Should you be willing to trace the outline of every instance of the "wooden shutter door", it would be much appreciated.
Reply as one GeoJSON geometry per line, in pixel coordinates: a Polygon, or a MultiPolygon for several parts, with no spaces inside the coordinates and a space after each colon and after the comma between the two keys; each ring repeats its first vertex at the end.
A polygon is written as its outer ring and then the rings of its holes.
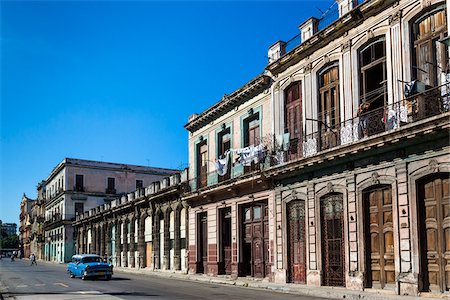
{"type": "Polygon", "coordinates": [[[365,195],[365,240],[366,262],[366,285],[369,287],[375,287],[384,288],[387,284],[395,284],[394,247],[392,213],[392,193],[390,187],[386,186],[369,191],[365,195]]]}
{"type": "Polygon", "coordinates": [[[427,291],[444,292],[449,290],[450,284],[450,184],[448,174],[431,178],[419,184],[419,223],[420,237],[419,241],[421,248],[421,265],[422,285],[421,289],[427,291]]]}
{"type": "Polygon", "coordinates": [[[288,204],[287,214],[288,218],[288,241],[289,245],[288,249],[289,281],[295,283],[306,283],[306,241],[305,218],[305,205],[304,201],[293,201],[288,204]]]}

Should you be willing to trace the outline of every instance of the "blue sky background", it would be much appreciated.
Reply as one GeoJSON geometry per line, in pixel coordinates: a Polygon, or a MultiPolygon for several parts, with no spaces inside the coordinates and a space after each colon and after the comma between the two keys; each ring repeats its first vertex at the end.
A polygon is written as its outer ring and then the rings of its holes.
{"type": "Polygon", "coordinates": [[[324,11],[332,4],[333,0],[280,2],[262,1],[228,1],[172,2],[143,1],[135,2],[105,1],[53,2],[1,1],[1,54],[0,189],[0,219],[4,222],[19,222],[20,203],[23,192],[32,198],[36,198],[36,184],[47,177],[60,161],[67,157],[170,168],[183,168],[188,166],[187,149],[188,134],[184,127],[190,114],[201,112],[263,71],[267,63],[267,48],[278,40],[288,40],[299,32],[297,26],[311,16],[321,17],[319,8],[324,11]]]}

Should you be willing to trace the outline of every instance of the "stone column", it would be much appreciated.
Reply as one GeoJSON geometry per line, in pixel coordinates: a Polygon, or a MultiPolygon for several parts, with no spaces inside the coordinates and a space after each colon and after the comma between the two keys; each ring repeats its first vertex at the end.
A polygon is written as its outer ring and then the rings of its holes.
{"type": "Polygon", "coordinates": [[[170,261],[169,263],[170,257],[170,249],[169,245],[170,241],[170,210],[166,208],[164,214],[164,254],[163,265],[164,263],[163,269],[165,270],[169,270],[170,268],[170,261]]]}
{"type": "Polygon", "coordinates": [[[111,245],[111,229],[112,225],[109,221],[105,226],[105,241],[106,245],[105,249],[106,249],[105,251],[108,258],[109,259],[112,255],[111,250],[112,252],[111,245]]]}
{"type": "Polygon", "coordinates": [[[130,225],[130,257],[129,266],[133,268],[135,267],[135,227],[136,215],[134,214],[132,214],[129,219],[130,225]]]}
{"type": "Polygon", "coordinates": [[[104,257],[106,251],[105,250],[105,225],[102,221],[99,226],[99,244],[100,244],[98,252],[99,252],[98,254],[102,257],[104,257]]]}
{"type": "Polygon", "coordinates": [[[153,225],[153,264],[155,269],[161,269],[160,260],[160,237],[159,233],[160,227],[160,219],[161,211],[159,210],[158,209],[154,216],[153,225]]]}
{"type": "Polygon", "coordinates": [[[181,270],[181,247],[180,226],[180,219],[181,205],[178,204],[173,207],[174,211],[174,269],[177,270],[181,270]]]}
{"type": "Polygon", "coordinates": [[[145,220],[147,216],[147,214],[146,210],[141,210],[139,225],[138,230],[138,241],[139,261],[139,268],[143,268],[147,267],[146,264],[146,259],[145,238],[145,220]]]}
{"type": "Polygon", "coordinates": [[[115,251],[114,256],[115,254],[116,265],[120,267],[121,265],[121,237],[120,239],[121,233],[121,221],[120,219],[116,219],[115,222],[116,227],[115,236],[115,251]]]}
{"type": "Polygon", "coordinates": [[[123,227],[123,251],[123,258],[122,267],[128,267],[128,237],[127,239],[128,231],[128,223],[129,221],[127,217],[126,217],[122,219],[123,227]]]}
{"type": "Polygon", "coordinates": [[[97,237],[96,226],[91,224],[91,248],[90,252],[92,253],[96,253],[96,243],[97,237]]]}

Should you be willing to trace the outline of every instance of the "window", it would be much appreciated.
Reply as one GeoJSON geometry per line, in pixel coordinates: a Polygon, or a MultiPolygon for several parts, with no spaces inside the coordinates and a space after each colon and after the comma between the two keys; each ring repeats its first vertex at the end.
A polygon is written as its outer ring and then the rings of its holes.
{"type": "Polygon", "coordinates": [[[285,91],[285,128],[284,132],[289,134],[289,149],[284,150],[288,150],[288,154],[290,158],[294,158],[298,155],[302,155],[302,131],[303,127],[302,120],[302,83],[299,81],[290,85],[285,91]]]}
{"type": "Polygon", "coordinates": [[[136,190],[143,188],[143,180],[136,180],[136,190]]]}
{"type": "Polygon", "coordinates": [[[114,194],[116,193],[115,186],[115,178],[109,177],[107,179],[107,186],[106,193],[110,194],[114,194]]]}
{"type": "Polygon", "coordinates": [[[84,213],[84,203],[77,203],[76,201],[75,206],[75,215],[80,215],[84,213]]]}
{"type": "Polygon", "coordinates": [[[339,97],[339,85],[338,64],[325,67],[319,74],[319,115],[318,122],[320,138],[320,143],[321,149],[326,149],[338,145],[339,141],[340,124],[339,97]]]}
{"type": "Polygon", "coordinates": [[[386,80],[387,76],[386,65],[386,47],[385,38],[383,37],[370,43],[360,51],[360,73],[361,77],[360,84],[361,102],[368,102],[370,105],[370,109],[379,108],[385,105],[387,99],[386,80]]]}
{"type": "Polygon", "coordinates": [[[75,178],[75,191],[79,192],[83,192],[84,190],[84,176],[82,175],[77,174],[75,178]]]}
{"type": "Polygon", "coordinates": [[[259,145],[260,141],[259,113],[256,113],[244,120],[244,147],[253,146],[259,145]]]}
{"type": "Polygon", "coordinates": [[[197,187],[205,187],[207,184],[207,144],[205,140],[197,145],[197,187]]]}
{"type": "Polygon", "coordinates": [[[445,7],[441,6],[421,17],[413,23],[413,29],[412,27],[414,46],[413,57],[413,74],[418,80],[430,86],[435,86],[439,84],[439,72],[447,68],[448,49],[443,43],[436,43],[447,35],[446,12],[445,7]]]}

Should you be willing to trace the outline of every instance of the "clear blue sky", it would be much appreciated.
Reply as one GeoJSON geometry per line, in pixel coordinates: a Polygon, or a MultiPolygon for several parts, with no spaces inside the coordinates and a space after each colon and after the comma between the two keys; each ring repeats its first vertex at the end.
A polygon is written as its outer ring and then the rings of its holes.
{"type": "Polygon", "coordinates": [[[188,166],[187,149],[187,132],[183,127],[190,114],[202,111],[216,102],[226,93],[230,93],[263,71],[267,63],[267,48],[278,40],[287,40],[298,33],[297,26],[311,16],[320,17],[319,8],[324,10],[332,4],[333,0],[311,1],[299,1],[286,2],[254,1],[238,2],[234,1],[166,2],[147,1],[131,2],[105,1],[98,2],[84,1],[75,2],[57,1],[47,2],[1,1],[1,75],[0,219],[4,222],[18,222],[22,193],[35,199],[37,183],[46,178],[54,167],[65,157],[172,168],[180,168],[188,166]]]}

